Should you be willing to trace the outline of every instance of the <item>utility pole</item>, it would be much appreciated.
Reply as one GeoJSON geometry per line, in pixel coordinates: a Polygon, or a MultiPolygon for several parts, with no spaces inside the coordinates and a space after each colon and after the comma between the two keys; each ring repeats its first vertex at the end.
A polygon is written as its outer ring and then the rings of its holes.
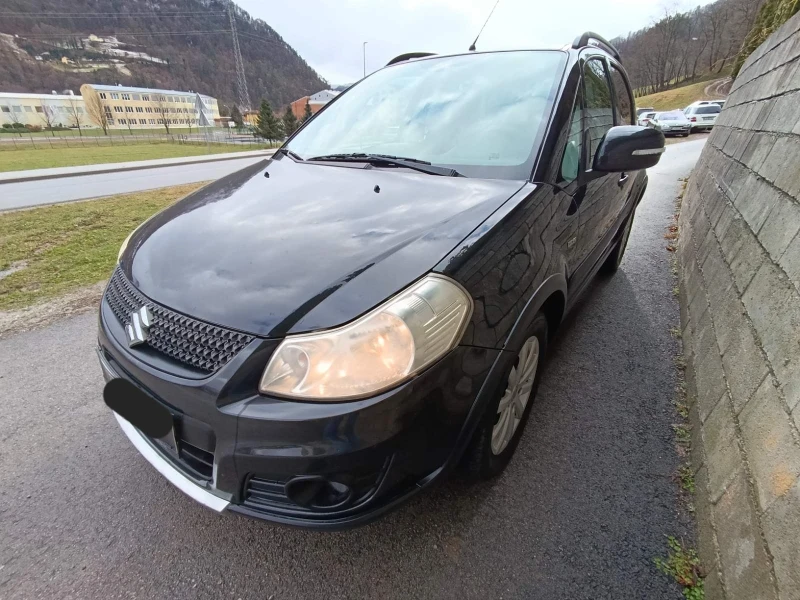
{"type": "Polygon", "coordinates": [[[366,46],[368,42],[364,41],[366,42],[363,42],[362,50],[363,56],[363,77],[366,77],[366,46]]]}
{"type": "Polygon", "coordinates": [[[232,35],[233,47],[235,61],[237,80],[237,93],[239,104],[242,110],[247,111],[250,109],[250,100],[245,75],[243,62],[235,23],[234,6],[233,1],[229,1],[228,11],[232,35]]]}

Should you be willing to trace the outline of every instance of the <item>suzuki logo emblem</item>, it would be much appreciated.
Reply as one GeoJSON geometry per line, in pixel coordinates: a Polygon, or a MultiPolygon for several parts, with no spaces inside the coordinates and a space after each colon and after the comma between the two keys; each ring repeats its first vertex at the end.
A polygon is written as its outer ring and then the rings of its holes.
{"type": "Polygon", "coordinates": [[[128,339],[129,346],[132,347],[139,345],[147,341],[149,334],[149,329],[153,321],[153,316],[151,311],[148,306],[143,306],[137,311],[131,313],[129,322],[125,328],[128,339]]]}

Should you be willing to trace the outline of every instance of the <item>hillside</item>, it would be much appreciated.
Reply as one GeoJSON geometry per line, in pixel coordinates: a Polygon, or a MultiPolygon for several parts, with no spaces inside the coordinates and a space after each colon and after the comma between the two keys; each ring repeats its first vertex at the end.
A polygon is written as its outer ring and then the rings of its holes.
{"type": "Polygon", "coordinates": [[[683,109],[694,101],[724,99],[731,84],[730,78],[724,78],[716,80],[700,82],[636,98],[636,107],[649,107],[663,111],[675,109],[683,109]]]}
{"type": "MultiPolygon", "coordinates": [[[[0,12],[0,92],[48,92],[52,90],[77,89],[85,82],[199,91],[217,97],[221,104],[232,105],[236,100],[236,76],[229,19],[226,12],[227,2],[218,0],[113,0],[3,0],[0,12]]],[[[327,84],[269,25],[236,7],[236,22],[251,101],[255,106],[262,97],[276,106],[284,105],[297,98],[323,89],[327,84]]]]}

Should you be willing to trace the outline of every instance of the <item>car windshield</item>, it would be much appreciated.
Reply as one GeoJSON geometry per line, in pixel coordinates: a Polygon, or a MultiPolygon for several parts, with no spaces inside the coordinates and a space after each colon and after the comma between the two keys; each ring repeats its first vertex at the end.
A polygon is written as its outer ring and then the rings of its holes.
{"type": "Polygon", "coordinates": [[[368,153],[416,159],[454,168],[467,176],[510,179],[528,179],[566,62],[566,54],[558,51],[514,51],[464,55],[405,62],[376,72],[346,91],[320,113],[288,143],[288,149],[304,159],[335,154],[368,153]]]}
{"type": "Polygon", "coordinates": [[[660,113],[657,118],[660,120],[673,121],[682,120],[686,117],[681,113],[660,113]]]}

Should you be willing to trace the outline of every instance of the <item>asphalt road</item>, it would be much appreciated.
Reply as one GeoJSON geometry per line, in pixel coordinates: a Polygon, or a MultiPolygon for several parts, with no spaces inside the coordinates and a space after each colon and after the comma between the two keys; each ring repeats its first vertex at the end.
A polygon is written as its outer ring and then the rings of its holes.
{"type": "Polygon", "coordinates": [[[0,184],[0,211],[5,210],[126,193],[216,179],[251,165],[263,158],[248,158],[130,171],[103,173],[101,174],[4,184],[0,184]]]}
{"type": "Polygon", "coordinates": [[[672,442],[675,341],[668,331],[679,319],[664,236],[679,187],[678,177],[686,177],[701,152],[702,140],[671,148],[651,172],[649,190],[638,211],[622,269],[610,280],[597,280],[566,323],[552,348],[536,404],[518,450],[506,473],[493,483],[471,487],[455,479],[441,484],[375,524],[349,532],[325,533],[296,530],[207,511],[170,486],[134,449],[119,430],[101,398],[102,380],[94,353],[96,316],[88,313],[0,341],[0,530],[0,598],[228,598],[235,599],[393,598],[681,599],[678,587],[654,568],[653,558],[666,552],[666,535],[688,535],[672,476],[679,464],[672,442]]]}

